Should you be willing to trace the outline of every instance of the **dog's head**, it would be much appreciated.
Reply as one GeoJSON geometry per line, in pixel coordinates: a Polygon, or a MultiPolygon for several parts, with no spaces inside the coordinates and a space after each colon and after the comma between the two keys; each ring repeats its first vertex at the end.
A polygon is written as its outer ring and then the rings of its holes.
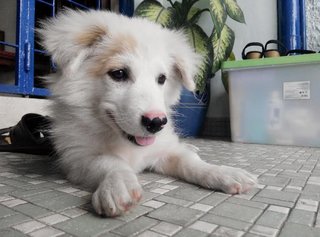
{"type": "Polygon", "coordinates": [[[182,85],[191,91],[195,89],[194,76],[197,71],[197,66],[201,59],[189,45],[183,33],[166,29],[156,24],[143,19],[127,17],[108,12],[98,11],[81,12],[77,11],[67,11],[54,19],[46,21],[38,31],[42,39],[42,44],[51,55],[54,61],[61,72],[62,76],[52,87],[53,94],[70,106],[85,107],[91,107],[106,119],[114,128],[127,136],[138,145],[148,145],[153,143],[155,136],[167,123],[171,113],[171,107],[178,102],[182,85]]]}

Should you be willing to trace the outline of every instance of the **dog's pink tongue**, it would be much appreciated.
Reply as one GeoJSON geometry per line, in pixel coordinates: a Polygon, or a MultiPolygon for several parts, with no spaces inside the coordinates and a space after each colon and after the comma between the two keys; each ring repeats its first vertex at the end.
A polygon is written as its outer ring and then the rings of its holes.
{"type": "Polygon", "coordinates": [[[135,139],[137,143],[138,144],[142,146],[147,146],[153,144],[155,140],[155,137],[143,137],[135,136],[135,139]]]}

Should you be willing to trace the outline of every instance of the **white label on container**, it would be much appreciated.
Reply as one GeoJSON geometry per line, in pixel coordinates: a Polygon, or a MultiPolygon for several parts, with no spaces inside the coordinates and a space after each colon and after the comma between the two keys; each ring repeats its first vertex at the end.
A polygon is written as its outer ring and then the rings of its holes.
{"type": "Polygon", "coordinates": [[[284,100],[299,99],[310,99],[310,81],[300,81],[296,82],[284,82],[283,85],[283,98],[284,100]]]}

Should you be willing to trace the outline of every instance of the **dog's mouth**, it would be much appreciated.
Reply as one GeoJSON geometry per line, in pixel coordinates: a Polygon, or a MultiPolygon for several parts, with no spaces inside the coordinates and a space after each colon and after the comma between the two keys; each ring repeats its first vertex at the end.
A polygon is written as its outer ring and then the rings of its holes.
{"type": "Polygon", "coordinates": [[[139,136],[127,135],[128,140],[134,144],[140,146],[147,146],[152,145],[155,141],[155,137],[153,136],[139,136]]]}
{"type": "Polygon", "coordinates": [[[154,136],[136,136],[126,133],[118,124],[115,119],[115,118],[111,112],[107,111],[106,112],[106,113],[111,119],[119,130],[122,131],[124,137],[125,137],[132,143],[139,146],[147,146],[152,145],[155,141],[156,137],[154,136]]]}

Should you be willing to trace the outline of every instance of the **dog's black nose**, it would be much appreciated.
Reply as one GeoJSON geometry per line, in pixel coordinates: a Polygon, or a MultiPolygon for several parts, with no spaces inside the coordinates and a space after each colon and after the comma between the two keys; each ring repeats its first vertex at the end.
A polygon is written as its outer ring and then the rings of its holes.
{"type": "Polygon", "coordinates": [[[165,117],[162,118],[158,117],[152,118],[152,119],[146,116],[142,116],[141,122],[143,126],[147,129],[148,132],[152,133],[156,133],[163,129],[163,127],[167,122],[167,118],[165,117]]]}

